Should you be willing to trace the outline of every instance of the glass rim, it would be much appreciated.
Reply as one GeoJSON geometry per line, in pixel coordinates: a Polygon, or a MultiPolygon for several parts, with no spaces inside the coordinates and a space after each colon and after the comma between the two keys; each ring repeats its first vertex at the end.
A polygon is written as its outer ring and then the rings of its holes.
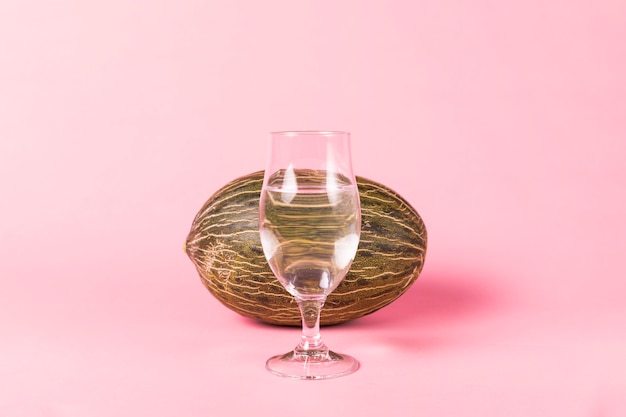
{"type": "Polygon", "coordinates": [[[349,137],[350,133],[347,131],[325,130],[286,130],[282,131],[271,131],[269,135],[294,136],[319,135],[331,136],[348,135],[349,137]]]}

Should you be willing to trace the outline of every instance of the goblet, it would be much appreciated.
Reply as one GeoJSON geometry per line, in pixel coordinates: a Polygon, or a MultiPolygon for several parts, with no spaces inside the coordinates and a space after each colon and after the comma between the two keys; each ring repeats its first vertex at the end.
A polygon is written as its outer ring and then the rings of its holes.
{"type": "Polygon", "coordinates": [[[327,379],[349,374],[359,369],[359,362],[351,356],[330,351],[320,337],[320,313],[327,296],[337,287],[348,271],[356,253],[360,235],[361,217],[359,195],[352,168],[349,133],[330,131],[287,131],[271,133],[269,153],[260,200],[259,222],[262,247],[271,269],[278,280],[295,299],[302,315],[302,334],[298,345],[288,353],[270,357],[265,366],[272,374],[301,379],[327,379]]]}

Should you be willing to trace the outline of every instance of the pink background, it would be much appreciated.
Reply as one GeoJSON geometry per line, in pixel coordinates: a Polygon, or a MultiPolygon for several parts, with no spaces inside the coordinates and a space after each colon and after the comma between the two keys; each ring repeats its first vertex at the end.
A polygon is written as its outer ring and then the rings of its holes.
{"type": "Polygon", "coordinates": [[[310,415],[407,416],[626,416],[626,220],[626,29],[625,1],[369,1],[115,0],[103,2],[72,0],[1,0],[0,17],[0,416],[43,417],[310,415]],[[288,129],[351,130],[356,173],[383,183],[401,193],[422,215],[429,230],[429,249],[424,273],[406,295],[377,314],[322,331],[329,346],[360,358],[363,369],[347,378],[316,382],[288,381],[264,371],[265,358],[293,347],[299,330],[264,326],[242,318],[219,304],[204,288],[181,247],[192,220],[202,203],[227,181],[264,167],[267,131],[288,129]]]}

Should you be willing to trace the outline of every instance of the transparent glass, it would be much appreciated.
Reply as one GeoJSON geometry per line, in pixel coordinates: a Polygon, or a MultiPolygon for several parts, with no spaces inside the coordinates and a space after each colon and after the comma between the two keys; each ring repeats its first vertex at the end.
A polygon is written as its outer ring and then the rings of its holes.
{"type": "Polygon", "coordinates": [[[337,287],[348,271],[356,253],[360,236],[361,217],[359,195],[351,164],[350,135],[346,132],[295,131],[271,133],[269,155],[266,167],[260,202],[259,220],[261,241],[265,256],[273,272],[279,281],[296,300],[302,316],[302,334],[298,345],[290,352],[269,358],[265,367],[272,373],[280,376],[303,379],[326,379],[350,374],[359,368],[359,362],[351,356],[330,351],[320,337],[320,313],[327,296],[337,287]]]}

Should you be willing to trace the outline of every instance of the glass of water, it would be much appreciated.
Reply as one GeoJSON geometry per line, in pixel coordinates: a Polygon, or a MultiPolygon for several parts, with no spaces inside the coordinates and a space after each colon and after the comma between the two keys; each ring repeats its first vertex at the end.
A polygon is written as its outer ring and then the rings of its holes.
{"type": "Polygon", "coordinates": [[[327,296],[337,287],[349,269],[357,250],[360,235],[361,217],[358,189],[352,168],[349,133],[332,131],[288,131],[271,133],[269,152],[260,201],[259,221],[261,241],[265,256],[276,278],[296,300],[302,316],[302,334],[298,344],[292,351],[269,358],[265,366],[272,374],[301,379],[326,379],[350,374],[359,368],[359,362],[351,356],[330,351],[320,337],[320,313],[327,296]]]}

